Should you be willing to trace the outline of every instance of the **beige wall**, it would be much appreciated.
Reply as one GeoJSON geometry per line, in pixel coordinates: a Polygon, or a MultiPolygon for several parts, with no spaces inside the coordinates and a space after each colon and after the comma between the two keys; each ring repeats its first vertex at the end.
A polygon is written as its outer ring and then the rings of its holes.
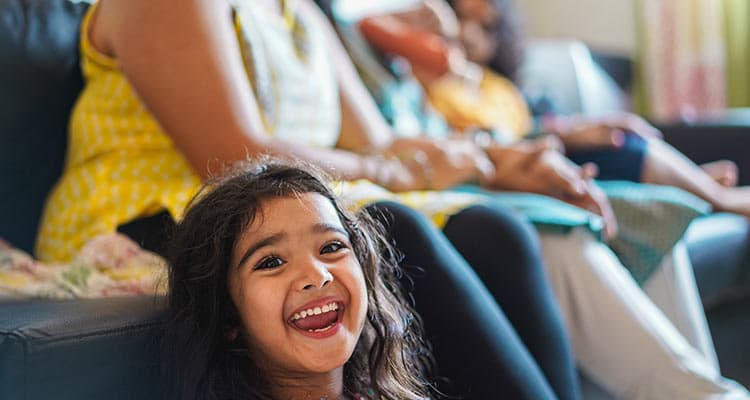
{"type": "Polygon", "coordinates": [[[582,40],[593,48],[614,54],[633,55],[635,48],[635,35],[634,4],[636,0],[516,0],[524,15],[525,28],[528,36],[532,38],[574,38],[582,40]]]}

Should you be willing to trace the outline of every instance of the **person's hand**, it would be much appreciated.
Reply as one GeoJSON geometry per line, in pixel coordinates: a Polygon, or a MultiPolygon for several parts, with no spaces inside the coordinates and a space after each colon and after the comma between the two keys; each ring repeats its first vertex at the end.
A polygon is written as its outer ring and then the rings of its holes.
{"type": "Polygon", "coordinates": [[[538,138],[530,139],[524,139],[514,143],[511,147],[518,149],[523,149],[527,151],[535,151],[552,150],[564,154],[565,152],[565,148],[563,143],[559,137],[554,135],[545,135],[538,138]]]}
{"type": "Polygon", "coordinates": [[[390,190],[397,191],[424,189],[442,190],[463,183],[486,180],[494,175],[494,168],[492,163],[483,151],[472,142],[460,139],[454,139],[434,140],[422,138],[401,138],[395,140],[386,151],[387,156],[383,165],[386,170],[381,171],[384,177],[387,169],[390,180],[385,186],[390,190]]]}
{"type": "Polygon", "coordinates": [[[642,118],[634,114],[628,113],[618,113],[599,118],[589,118],[580,116],[570,117],[555,117],[544,123],[550,130],[558,135],[567,149],[576,150],[584,150],[602,148],[620,148],[624,143],[626,134],[634,134],[646,138],[662,138],[661,132],[642,118]]]}
{"type": "Polygon", "coordinates": [[[585,178],[596,173],[589,165],[584,168],[579,167],[568,160],[557,151],[532,143],[523,143],[519,145],[510,147],[498,146],[491,146],[485,150],[495,167],[495,174],[486,185],[492,189],[498,189],[529,192],[550,195],[557,198],[581,196],[585,191],[585,178]]]}
{"type": "Polygon", "coordinates": [[[609,240],[613,239],[617,236],[618,228],[616,219],[610,203],[604,192],[593,180],[589,179],[586,183],[586,194],[578,198],[572,198],[566,201],[571,204],[589,211],[602,217],[603,223],[603,235],[605,240],[609,240]]]}
{"type": "Polygon", "coordinates": [[[617,226],[610,204],[603,192],[592,180],[596,175],[598,171],[595,165],[589,163],[579,167],[566,158],[557,151],[541,147],[527,146],[507,147],[494,146],[485,150],[495,166],[495,175],[488,181],[486,186],[491,189],[527,192],[547,195],[592,212],[602,217],[604,222],[604,234],[607,239],[616,236],[617,226]]]}

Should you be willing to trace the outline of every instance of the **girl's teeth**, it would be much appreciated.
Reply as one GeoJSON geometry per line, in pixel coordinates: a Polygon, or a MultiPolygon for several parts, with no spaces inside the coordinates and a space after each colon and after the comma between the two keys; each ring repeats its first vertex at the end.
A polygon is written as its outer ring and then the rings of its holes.
{"type": "Polygon", "coordinates": [[[339,309],[338,304],[334,302],[334,303],[327,304],[321,307],[316,307],[312,309],[307,309],[293,315],[292,320],[296,320],[308,317],[306,316],[318,315],[329,312],[336,311],[339,309]]]}

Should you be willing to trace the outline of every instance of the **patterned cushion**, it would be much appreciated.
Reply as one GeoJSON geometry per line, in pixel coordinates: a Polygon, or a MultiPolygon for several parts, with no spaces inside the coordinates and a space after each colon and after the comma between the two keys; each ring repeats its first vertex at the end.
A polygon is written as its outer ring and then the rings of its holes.
{"type": "Polygon", "coordinates": [[[659,265],[662,259],[683,236],[691,222],[696,218],[707,214],[711,209],[709,204],[688,192],[672,187],[643,184],[621,181],[599,182],[609,198],[618,222],[619,230],[618,237],[609,244],[637,281],[642,285],[659,265]]]}
{"type": "Polygon", "coordinates": [[[94,298],[165,294],[166,274],[165,262],[161,257],[142,249],[126,236],[119,234],[108,234],[96,237],[87,243],[71,262],[66,264],[41,264],[26,253],[0,241],[0,299],[47,298],[94,298]]]}

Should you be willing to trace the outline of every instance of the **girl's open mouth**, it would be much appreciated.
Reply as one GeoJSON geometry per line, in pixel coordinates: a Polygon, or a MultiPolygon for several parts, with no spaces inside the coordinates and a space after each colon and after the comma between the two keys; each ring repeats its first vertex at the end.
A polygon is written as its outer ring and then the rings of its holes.
{"type": "Polygon", "coordinates": [[[306,336],[318,338],[328,337],[336,333],[340,321],[343,314],[343,304],[337,301],[328,301],[318,305],[305,308],[295,313],[289,320],[288,323],[298,330],[306,336]]]}

